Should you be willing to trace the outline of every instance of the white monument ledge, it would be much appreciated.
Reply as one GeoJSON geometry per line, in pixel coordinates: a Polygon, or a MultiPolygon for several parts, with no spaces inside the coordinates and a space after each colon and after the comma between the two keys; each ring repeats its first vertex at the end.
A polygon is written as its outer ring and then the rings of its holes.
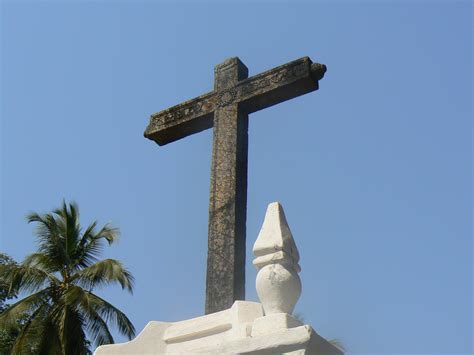
{"type": "Polygon", "coordinates": [[[264,222],[253,249],[255,257],[253,264],[259,269],[256,280],[257,293],[261,302],[236,301],[230,309],[191,319],[177,322],[167,322],[151,321],[137,337],[130,342],[100,346],[94,355],[116,354],[121,355],[193,354],[250,354],[254,355],[267,354],[286,354],[343,355],[341,351],[316,333],[310,325],[304,325],[291,315],[295,305],[301,293],[301,282],[299,276],[299,254],[287,223],[283,209],[277,201],[268,206],[264,222]]]}

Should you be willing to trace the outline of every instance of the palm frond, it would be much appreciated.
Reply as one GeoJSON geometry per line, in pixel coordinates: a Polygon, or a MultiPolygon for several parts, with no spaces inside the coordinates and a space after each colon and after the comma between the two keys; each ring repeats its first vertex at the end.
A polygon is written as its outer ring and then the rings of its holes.
{"type": "Polygon", "coordinates": [[[128,337],[128,339],[132,339],[135,335],[135,329],[133,325],[126,315],[118,309],[111,304],[96,295],[89,292],[90,302],[95,310],[106,322],[111,321],[118,329],[120,333],[128,337]]]}
{"type": "Polygon", "coordinates": [[[13,325],[14,325],[17,320],[26,313],[34,312],[43,305],[47,303],[47,300],[49,295],[50,289],[48,288],[28,296],[17,302],[12,305],[0,314],[0,328],[7,329],[13,325]]]}
{"type": "Polygon", "coordinates": [[[114,339],[108,328],[106,322],[91,308],[87,314],[88,325],[87,328],[91,336],[95,346],[97,347],[101,345],[112,344],[114,343],[114,339]]]}
{"type": "Polygon", "coordinates": [[[106,224],[105,226],[101,228],[97,234],[95,235],[95,239],[105,239],[108,243],[110,245],[114,243],[119,237],[120,233],[119,234],[119,229],[117,228],[112,227],[110,224],[106,224]]]}
{"type": "Polygon", "coordinates": [[[0,265],[0,279],[8,285],[9,291],[11,293],[24,291],[27,292],[34,292],[44,287],[50,283],[59,283],[59,280],[52,274],[38,268],[20,264],[21,265],[14,264],[9,265],[0,265]]]}
{"type": "Polygon", "coordinates": [[[88,348],[86,336],[84,331],[85,325],[84,317],[74,308],[66,304],[59,304],[57,308],[59,312],[54,311],[51,313],[58,316],[54,321],[55,325],[57,325],[60,338],[64,354],[79,355],[85,354],[89,350],[88,348]]]}
{"type": "Polygon", "coordinates": [[[34,351],[31,355],[67,355],[62,349],[62,345],[57,326],[51,319],[49,312],[44,312],[43,317],[35,317],[38,319],[37,324],[34,325],[32,333],[34,338],[36,332],[36,338],[31,339],[36,341],[34,344],[34,351]]]}
{"type": "Polygon", "coordinates": [[[97,222],[93,222],[84,233],[79,243],[76,258],[80,263],[78,261],[78,266],[87,267],[96,262],[101,254],[104,246],[103,241],[105,240],[110,245],[114,243],[119,237],[119,230],[107,224],[96,233],[95,229],[97,222]]]}
{"type": "Polygon", "coordinates": [[[69,261],[65,246],[65,232],[58,223],[53,214],[46,214],[42,216],[36,213],[32,213],[27,216],[28,223],[36,222],[38,223],[36,230],[36,235],[38,239],[38,247],[39,251],[49,256],[54,261],[56,269],[59,271],[63,266],[68,264],[69,261]]]}
{"type": "Polygon", "coordinates": [[[74,256],[80,237],[79,210],[78,205],[74,202],[69,203],[69,207],[64,200],[61,208],[53,211],[53,212],[57,217],[56,219],[61,231],[64,238],[64,243],[66,254],[70,259],[73,254],[74,256]]]}
{"type": "Polygon", "coordinates": [[[71,305],[74,304],[78,307],[79,306],[86,312],[93,310],[102,319],[107,323],[112,322],[118,329],[120,333],[131,339],[135,336],[135,329],[133,325],[126,315],[114,306],[93,293],[85,290],[77,286],[72,286],[66,291],[65,298],[67,303],[71,305]]]}
{"type": "Polygon", "coordinates": [[[99,222],[95,221],[91,223],[84,232],[82,236],[80,242],[79,240],[79,245],[80,247],[84,246],[87,242],[89,242],[91,237],[95,234],[95,229],[97,225],[97,223],[99,222]]]}
{"type": "Polygon", "coordinates": [[[57,271],[54,260],[52,260],[50,256],[44,253],[38,252],[37,253],[33,253],[29,255],[23,260],[22,265],[28,267],[33,267],[46,272],[46,273],[51,274],[57,271]]]}
{"type": "Polygon", "coordinates": [[[77,309],[81,312],[85,320],[86,327],[89,334],[95,346],[97,346],[114,343],[114,339],[108,328],[107,324],[101,316],[95,311],[93,307],[89,304],[87,294],[84,292],[88,292],[78,287],[71,291],[75,293],[75,297],[77,305],[77,309]]]}
{"type": "Polygon", "coordinates": [[[37,346],[42,336],[43,329],[45,328],[44,321],[47,316],[47,312],[49,308],[49,304],[43,304],[35,310],[28,321],[21,329],[19,334],[14,343],[11,351],[11,355],[30,355],[37,354],[37,346]]]}
{"type": "Polygon", "coordinates": [[[104,344],[113,343],[113,338],[106,323],[102,318],[95,310],[89,302],[89,292],[77,286],[70,286],[63,296],[63,303],[81,313],[87,328],[92,337],[94,342],[98,346],[104,344]]]}
{"type": "Polygon", "coordinates": [[[120,261],[113,259],[105,259],[75,273],[70,281],[85,287],[87,289],[104,286],[113,283],[117,283],[121,285],[122,289],[126,289],[131,293],[133,293],[134,276],[126,269],[120,261]]]}

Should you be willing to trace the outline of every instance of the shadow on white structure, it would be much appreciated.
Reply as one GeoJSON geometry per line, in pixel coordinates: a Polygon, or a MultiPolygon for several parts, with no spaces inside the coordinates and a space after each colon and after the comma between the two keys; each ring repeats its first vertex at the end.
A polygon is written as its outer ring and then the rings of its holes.
{"type": "Polygon", "coordinates": [[[230,309],[183,321],[170,323],[154,321],[148,323],[142,332],[132,341],[125,343],[101,346],[96,350],[95,355],[114,354],[118,355],[195,354],[251,354],[255,355],[266,354],[289,354],[342,355],[342,352],[317,334],[309,325],[304,325],[291,315],[295,305],[301,293],[301,282],[299,276],[299,254],[286,220],[282,206],[276,201],[268,206],[264,222],[253,249],[255,257],[253,263],[257,268],[256,288],[261,303],[242,301],[236,301],[230,309]]]}

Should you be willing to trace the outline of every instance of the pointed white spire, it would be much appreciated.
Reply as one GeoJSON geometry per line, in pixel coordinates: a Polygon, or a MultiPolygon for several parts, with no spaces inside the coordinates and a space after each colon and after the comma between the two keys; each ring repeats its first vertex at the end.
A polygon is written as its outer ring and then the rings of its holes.
{"type": "Polygon", "coordinates": [[[252,263],[259,269],[268,264],[277,262],[289,264],[294,267],[297,272],[301,270],[298,264],[300,257],[291,232],[287,222],[283,208],[279,202],[273,202],[268,205],[264,221],[259,234],[253,248],[253,252],[256,257],[252,263]]]}
{"type": "Polygon", "coordinates": [[[289,227],[282,207],[277,201],[268,205],[263,225],[253,248],[253,252],[256,257],[253,262],[254,266],[259,270],[256,281],[257,293],[263,306],[266,315],[272,314],[283,313],[291,314],[296,303],[301,293],[301,283],[298,273],[300,270],[299,263],[299,254],[289,227]]]}

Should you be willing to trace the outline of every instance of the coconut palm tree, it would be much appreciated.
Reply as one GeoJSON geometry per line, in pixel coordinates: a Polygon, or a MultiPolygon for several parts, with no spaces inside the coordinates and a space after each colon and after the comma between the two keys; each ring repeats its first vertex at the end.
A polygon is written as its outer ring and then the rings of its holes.
{"type": "Polygon", "coordinates": [[[132,294],[134,278],[119,261],[112,259],[99,260],[100,253],[106,241],[110,246],[118,237],[118,230],[107,225],[97,230],[95,221],[82,232],[79,222],[79,214],[77,205],[63,202],[62,207],[44,215],[33,213],[27,217],[29,223],[37,222],[38,251],[26,257],[21,264],[0,265],[0,278],[6,281],[11,291],[27,295],[23,299],[11,305],[7,310],[0,314],[0,327],[8,327],[15,323],[19,317],[29,314],[29,320],[22,328],[12,349],[12,354],[39,354],[82,355],[91,353],[90,347],[92,343],[96,346],[115,342],[107,325],[111,323],[118,328],[119,332],[131,339],[135,334],[134,326],[124,313],[105,300],[94,293],[94,289],[117,283],[132,294]]]}

